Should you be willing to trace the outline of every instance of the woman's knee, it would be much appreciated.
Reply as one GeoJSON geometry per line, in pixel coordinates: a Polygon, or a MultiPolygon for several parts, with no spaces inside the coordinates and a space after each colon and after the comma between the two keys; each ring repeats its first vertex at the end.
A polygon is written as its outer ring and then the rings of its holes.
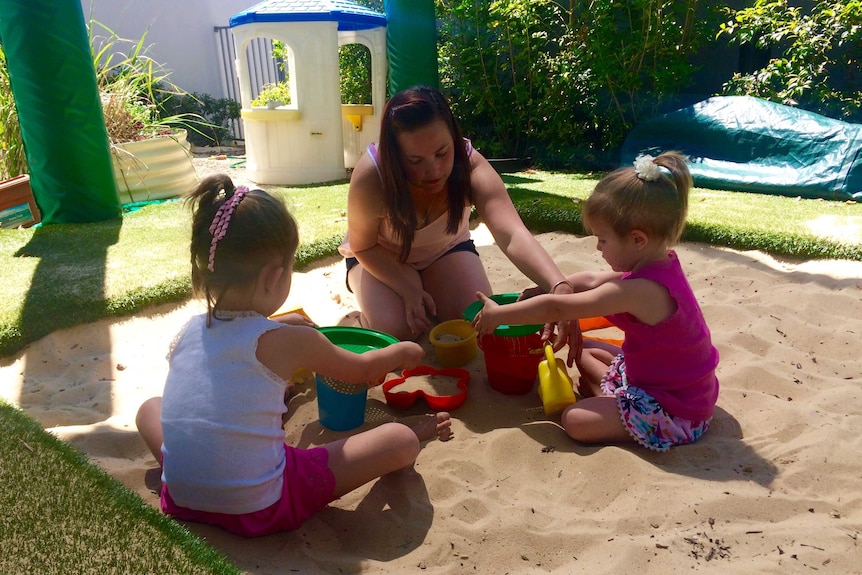
{"type": "Polygon", "coordinates": [[[371,315],[363,311],[360,316],[360,322],[361,326],[388,334],[402,341],[406,341],[415,339],[404,317],[398,317],[391,314],[387,314],[382,317],[375,315],[371,315]]]}

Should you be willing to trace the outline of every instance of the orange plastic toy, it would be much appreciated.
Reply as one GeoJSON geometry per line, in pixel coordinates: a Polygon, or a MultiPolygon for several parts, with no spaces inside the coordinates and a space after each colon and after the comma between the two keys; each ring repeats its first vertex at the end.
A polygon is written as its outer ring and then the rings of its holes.
{"type": "MultiPolygon", "coordinates": [[[[595,330],[613,327],[613,324],[603,317],[595,317],[593,318],[581,318],[579,321],[579,325],[582,333],[595,330]]],[[[624,341],[621,339],[606,338],[600,337],[583,335],[585,338],[612,344],[620,347],[624,341]]]]}

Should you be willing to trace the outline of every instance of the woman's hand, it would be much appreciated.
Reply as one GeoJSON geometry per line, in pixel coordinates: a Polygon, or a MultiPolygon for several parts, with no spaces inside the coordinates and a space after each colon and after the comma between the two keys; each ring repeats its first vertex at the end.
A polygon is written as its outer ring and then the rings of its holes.
{"type": "MultiPolygon", "coordinates": [[[[541,332],[541,342],[553,340],[553,348],[555,352],[558,351],[568,344],[570,345],[570,352],[576,337],[580,337],[580,332],[578,320],[565,320],[558,322],[550,322],[545,324],[541,332]]],[[[569,363],[570,368],[572,363],[569,363]]]]}
{"type": "Polygon", "coordinates": [[[427,291],[421,289],[413,292],[407,298],[403,298],[407,324],[413,335],[418,336],[424,333],[430,329],[432,323],[431,318],[436,317],[436,305],[432,297],[427,291]]]}
{"type": "Polygon", "coordinates": [[[316,323],[306,316],[300,313],[289,313],[287,314],[275,316],[271,318],[272,320],[283,324],[300,326],[317,327],[316,323]]]}
{"type": "Polygon", "coordinates": [[[500,321],[495,320],[496,311],[500,306],[486,295],[477,291],[476,298],[483,302],[483,307],[479,311],[471,323],[473,327],[477,332],[479,336],[493,333],[496,328],[500,325],[500,321]]]}
{"type": "Polygon", "coordinates": [[[583,337],[579,322],[578,320],[571,320],[569,323],[571,328],[568,339],[569,347],[567,358],[567,366],[572,367],[573,363],[577,363],[577,367],[582,372],[580,363],[580,359],[583,352],[583,337]]]}

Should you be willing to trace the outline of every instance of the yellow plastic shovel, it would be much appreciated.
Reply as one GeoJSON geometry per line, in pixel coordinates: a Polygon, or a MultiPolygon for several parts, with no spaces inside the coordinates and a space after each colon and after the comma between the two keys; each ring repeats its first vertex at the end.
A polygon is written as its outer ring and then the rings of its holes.
{"type": "Polygon", "coordinates": [[[539,380],[538,393],[543,403],[545,414],[551,415],[560,411],[569,405],[573,404],[576,400],[573,388],[573,381],[569,375],[564,361],[555,357],[551,343],[545,343],[544,350],[546,359],[540,362],[538,368],[538,376],[539,380]]]}

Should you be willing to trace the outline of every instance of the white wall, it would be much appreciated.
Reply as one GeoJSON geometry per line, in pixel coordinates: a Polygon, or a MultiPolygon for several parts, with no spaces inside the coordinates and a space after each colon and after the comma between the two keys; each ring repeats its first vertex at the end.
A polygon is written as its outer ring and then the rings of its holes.
{"type": "Polygon", "coordinates": [[[115,32],[121,38],[138,41],[146,31],[146,43],[149,47],[148,55],[170,71],[169,80],[185,91],[211,95],[217,99],[225,96],[218,64],[217,46],[213,27],[228,25],[230,17],[256,4],[258,0],[81,0],[85,22],[89,22],[91,18],[115,32]]]}

